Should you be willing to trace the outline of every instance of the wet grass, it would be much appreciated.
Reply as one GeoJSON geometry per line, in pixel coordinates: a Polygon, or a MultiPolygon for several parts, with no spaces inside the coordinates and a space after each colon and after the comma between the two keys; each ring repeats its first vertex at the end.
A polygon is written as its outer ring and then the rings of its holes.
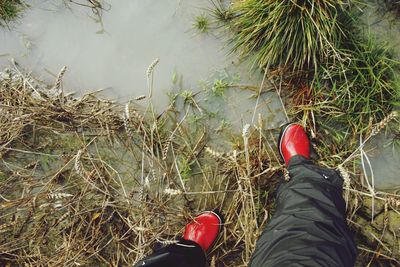
{"type": "MultiPolygon", "coordinates": [[[[0,265],[75,265],[132,265],[156,247],[173,242],[179,237],[185,224],[199,211],[216,208],[223,211],[226,221],[223,234],[210,255],[219,266],[247,266],[257,239],[274,212],[274,191],[286,171],[276,149],[277,129],[264,129],[264,113],[254,125],[245,125],[243,129],[231,129],[208,112],[201,101],[200,94],[185,89],[171,96],[171,104],[163,112],[155,113],[150,100],[148,107],[143,107],[133,100],[124,105],[89,94],[75,98],[62,92],[62,71],[53,85],[44,84],[15,66],[0,75],[0,265]]],[[[249,24],[243,30],[233,27],[244,38],[251,28],[263,25],[249,21],[255,18],[263,21],[261,5],[270,2],[276,23],[287,27],[290,34],[296,34],[296,29],[304,29],[280,13],[287,11],[293,12],[293,18],[303,23],[306,35],[287,37],[282,30],[270,40],[264,40],[260,46],[272,41],[275,55],[265,52],[266,58],[255,65],[270,66],[266,78],[277,91],[287,94],[288,112],[292,119],[302,121],[311,134],[319,165],[338,168],[344,179],[344,196],[347,204],[349,224],[355,233],[360,252],[359,266],[399,265],[398,219],[400,200],[398,192],[382,192],[370,186],[360,165],[360,158],[364,153],[364,142],[388,127],[398,128],[398,115],[393,109],[398,99],[396,77],[398,63],[392,60],[390,50],[372,38],[344,37],[339,14],[346,11],[345,3],[334,1],[304,1],[288,10],[288,1],[249,1],[236,1],[235,9],[226,12],[222,4],[214,15],[228,23],[238,21],[249,24]],[[312,28],[315,14],[323,15],[322,28],[312,28]],[[321,38],[311,34],[322,33],[328,38],[327,47],[321,45],[321,38]],[[329,25],[342,32],[325,32],[329,25]],[[280,48],[279,40],[289,42],[280,48]],[[247,8],[240,14],[239,6],[247,8]]],[[[206,84],[211,95],[220,97],[233,85],[229,79],[217,79],[206,84]]],[[[156,59],[146,72],[150,93],[156,59]]],[[[248,53],[256,53],[249,44],[248,53]]],[[[265,25],[271,29],[271,19],[265,25]]]]}
{"type": "Polygon", "coordinates": [[[348,11],[348,1],[321,1],[317,0],[295,1],[276,1],[248,0],[246,1],[236,1],[229,11],[223,11],[222,6],[217,6],[214,13],[217,18],[225,19],[224,14],[234,14],[229,16],[227,25],[233,34],[230,40],[232,51],[246,57],[250,56],[255,66],[264,67],[268,66],[273,67],[283,66],[293,70],[312,69],[317,67],[322,62],[326,61],[337,54],[343,39],[347,38],[349,26],[353,24],[352,18],[348,11]]]}
{"type": "MultiPolygon", "coordinates": [[[[78,98],[62,93],[63,68],[53,86],[45,84],[24,73],[16,66],[0,74],[0,157],[0,263],[4,265],[77,265],[132,265],[150,252],[154,247],[168,244],[180,237],[184,225],[200,210],[222,209],[226,221],[223,234],[209,256],[220,266],[247,266],[257,239],[274,211],[274,193],[285,171],[276,149],[277,129],[265,129],[263,114],[254,126],[246,125],[241,129],[221,129],[219,120],[207,115],[199,94],[184,90],[172,98],[170,107],[156,115],[150,105],[143,108],[133,100],[124,105],[98,98],[94,93],[78,98]],[[221,148],[220,140],[224,140],[225,147],[221,148]]],[[[399,263],[385,248],[395,251],[397,244],[391,233],[393,220],[386,220],[400,209],[400,198],[397,194],[373,191],[374,215],[370,215],[371,205],[364,204],[364,199],[371,199],[371,192],[365,189],[358,179],[360,172],[353,166],[357,161],[353,158],[339,167],[346,181],[344,187],[349,213],[349,222],[357,237],[360,250],[367,255],[362,261],[399,263]],[[373,216],[375,224],[370,227],[360,226],[360,220],[368,226],[373,216]],[[379,237],[379,242],[369,237],[371,233],[379,237]]],[[[321,155],[320,164],[333,167],[330,144],[318,144],[321,155]]],[[[373,124],[370,132],[385,127],[373,124]]],[[[152,80],[154,66],[147,73],[152,80]]],[[[214,83],[209,84],[210,92],[214,83]]]]}
{"type": "Polygon", "coordinates": [[[209,17],[204,13],[201,14],[196,16],[192,25],[193,28],[200,33],[204,34],[209,32],[210,30],[210,25],[211,25],[209,17]]]}
{"type": "MultiPolygon", "coordinates": [[[[226,8],[221,1],[213,1],[214,7],[210,14],[231,33],[230,43],[234,53],[238,53],[243,59],[252,58],[253,65],[261,68],[268,80],[284,98],[287,104],[288,114],[293,121],[302,121],[310,132],[319,163],[324,166],[339,167],[345,179],[345,197],[348,204],[350,224],[358,234],[358,243],[361,250],[360,266],[375,264],[379,267],[387,258],[377,256],[379,244],[375,249],[371,249],[379,240],[367,240],[368,230],[363,229],[370,215],[371,223],[367,229],[374,229],[373,217],[379,208],[374,203],[376,189],[369,182],[365,169],[369,166],[359,160],[367,157],[363,146],[381,130],[387,127],[398,129],[399,122],[397,110],[400,98],[399,66],[389,46],[376,40],[369,32],[365,32],[360,19],[362,6],[360,1],[268,1],[246,0],[244,1],[233,1],[233,5],[226,8]],[[364,190],[369,197],[350,199],[351,186],[346,183],[353,183],[357,190],[364,190]],[[359,213],[358,208],[354,209],[349,206],[373,199],[371,205],[361,204],[373,211],[359,213]],[[364,222],[362,227],[352,216],[361,216],[359,220],[364,222]]],[[[398,249],[393,247],[389,254],[398,257],[398,249]]],[[[399,143],[395,136],[393,143],[399,143]]],[[[393,242],[399,239],[394,237],[393,242]]]]}
{"type": "MultiPolygon", "coordinates": [[[[386,44],[377,42],[373,37],[369,37],[366,41],[358,41],[353,50],[347,52],[349,56],[349,60],[345,66],[345,72],[342,67],[335,64],[329,64],[320,69],[320,73],[315,79],[312,84],[312,96],[310,100],[314,105],[318,106],[318,114],[323,114],[320,121],[330,122],[334,125],[342,125],[343,132],[350,133],[357,135],[365,133],[368,129],[371,123],[375,123],[380,121],[392,111],[398,104],[400,97],[400,84],[397,76],[400,70],[400,62],[393,59],[393,54],[386,44]]],[[[339,132],[341,127],[337,127],[339,132]]]]}
{"type": "Polygon", "coordinates": [[[398,0],[383,0],[383,1],[385,4],[387,9],[390,11],[396,12],[399,16],[400,14],[400,1],[398,0]]]}
{"type": "Polygon", "coordinates": [[[317,124],[324,129],[335,132],[327,138],[346,141],[347,150],[351,150],[359,134],[364,134],[372,123],[377,123],[390,113],[399,103],[399,62],[395,61],[389,46],[374,39],[369,32],[365,32],[360,17],[361,1],[269,1],[247,0],[245,1],[234,1],[232,6],[226,8],[221,1],[213,1],[212,16],[230,30],[232,51],[246,58],[251,57],[256,65],[264,69],[272,79],[279,77],[280,81],[279,86],[285,95],[289,95],[290,106],[294,117],[304,120],[313,116],[310,125],[317,130],[317,124]]]}
{"type": "Polygon", "coordinates": [[[24,5],[22,1],[20,0],[0,0],[0,26],[3,26],[7,24],[11,21],[17,18],[22,10],[24,5]]]}
{"type": "MultiPolygon", "coordinates": [[[[0,85],[0,103],[2,103],[0,117],[1,162],[0,201],[0,263],[4,265],[29,263],[38,266],[45,264],[50,266],[67,265],[131,265],[152,251],[153,247],[173,242],[181,234],[183,226],[198,212],[205,209],[222,209],[227,222],[222,238],[211,254],[220,263],[243,265],[248,262],[255,243],[254,233],[260,233],[268,217],[267,210],[272,210],[272,196],[264,193],[275,189],[277,183],[276,172],[282,168],[275,151],[269,149],[274,145],[270,135],[256,129],[248,129],[245,136],[238,135],[232,138],[232,151],[215,150],[212,140],[220,135],[212,125],[220,125],[219,121],[211,122],[196,94],[185,92],[176,96],[168,109],[159,114],[154,114],[150,105],[146,108],[138,106],[134,100],[124,105],[97,98],[95,94],[88,94],[79,99],[64,95],[61,90],[63,70],[52,87],[41,83],[15,68],[1,74],[0,85]],[[251,155],[250,160],[244,156],[244,148],[251,155]]],[[[151,69],[147,78],[152,79],[151,69]]]]}

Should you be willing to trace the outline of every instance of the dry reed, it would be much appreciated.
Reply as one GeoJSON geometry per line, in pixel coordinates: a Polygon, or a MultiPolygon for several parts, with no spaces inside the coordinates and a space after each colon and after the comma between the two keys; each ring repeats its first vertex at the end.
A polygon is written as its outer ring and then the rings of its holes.
{"type": "MultiPolygon", "coordinates": [[[[246,125],[241,133],[232,136],[232,153],[223,153],[213,150],[208,131],[201,123],[196,124],[184,119],[187,114],[172,108],[160,114],[150,114],[132,102],[125,106],[99,98],[93,93],[77,98],[64,95],[55,97],[48,93],[47,85],[14,68],[0,74],[0,188],[0,265],[64,266],[87,265],[131,265],[151,252],[155,246],[169,244],[180,237],[184,225],[199,211],[218,209],[223,212],[225,219],[224,232],[212,253],[214,266],[247,266],[259,235],[273,213],[274,193],[283,170],[275,151],[274,139],[277,129],[262,130],[261,121],[257,131],[251,131],[246,125]]],[[[365,203],[371,196],[353,176],[359,173],[346,173],[346,185],[350,223],[358,239],[371,237],[359,245],[366,260],[397,263],[395,256],[399,248],[388,233],[381,237],[371,228],[358,226],[362,221],[371,226],[369,219],[361,216],[359,211],[367,212],[365,203]]],[[[373,227],[379,230],[390,229],[394,231],[392,218],[399,208],[400,198],[395,194],[376,192],[376,206],[383,205],[384,223],[373,227]]],[[[349,165],[344,165],[346,171],[349,165]]]]}

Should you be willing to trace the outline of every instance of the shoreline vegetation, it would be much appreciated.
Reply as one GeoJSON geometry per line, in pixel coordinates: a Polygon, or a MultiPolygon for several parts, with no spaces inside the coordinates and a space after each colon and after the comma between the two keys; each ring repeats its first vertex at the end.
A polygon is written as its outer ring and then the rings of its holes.
{"type": "MultiPolygon", "coordinates": [[[[187,92],[173,95],[167,109],[160,113],[155,113],[151,97],[153,76],[159,60],[155,60],[146,72],[150,95],[137,97],[124,104],[103,99],[94,91],[78,98],[64,92],[62,80],[67,68],[61,69],[54,83],[48,84],[36,79],[16,63],[0,73],[0,264],[7,266],[21,265],[80,266],[132,265],[156,247],[168,244],[179,238],[185,223],[200,210],[215,208],[222,210],[226,221],[222,235],[210,255],[211,266],[246,266],[259,236],[274,212],[274,191],[287,172],[276,150],[276,139],[279,129],[266,129],[264,114],[257,114],[257,123],[234,130],[217,127],[221,122],[206,110],[198,93],[187,92]],[[221,148],[221,140],[230,146],[221,148]]],[[[209,13],[215,21],[209,22],[203,13],[193,25],[207,33],[215,23],[231,35],[232,52],[254,59],[254,71],[262,71],[272,90],[279,92],[290,120],[302,122],[310,133],[315,153],[314,159],[321,165],[338,169],[344,180],[344,194],[348,212],[348,223],[354,232],[359,251],[357,266],[398,266],[400,262],[400,196],[398,191],[383,192],[374,188],[374,177],[368,176],[369,161],[364,145],[375,136],[390,130],[395,136],[392,146],[399,146],[399,65],[387,44],[381,43],[361,27],[359,20],[362,1],[288,1],[249,0],[235,1],[229,6],[215,0],[209,13]]],[[[261,84],[258,96],[266,85],[261,84]]]]}

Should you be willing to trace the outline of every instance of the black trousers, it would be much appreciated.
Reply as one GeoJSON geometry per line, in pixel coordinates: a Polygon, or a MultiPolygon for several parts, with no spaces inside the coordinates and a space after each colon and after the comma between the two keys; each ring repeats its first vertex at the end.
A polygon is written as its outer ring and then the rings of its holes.
{"type": "MultiPolygon", "coordinates": [[[[326,266],[332,267],[336,266],[345,267],[354,265],[357,252],[355,243],[346,223],[345,214],[345,203],[342,197],[342,179],[335,170],[327,169],[316,166],[310,161],[300,156],[295,156],[290,160],[288,168],[291,180],[280,186],[277,193],[276,212],[258,240],[249,266],[253,267],[268,266],[326,266]]],[[[182,247],[178,245],[169,246],[157,252],[135,266],[175,266],[179,267],[194,266],[205,266],[205,255],[197,245],[193,244],[193,247],[182,247]]]]}
{"type": "Polygon", "coordinates": [[[180,240],[177,244],[169,245],[156,251],[152,254],[136,264],[135,267],[141,266],[158,267],[204,267],[206,263],[206,256],[201,247],[194,242],[185,240],[180,240]]]}

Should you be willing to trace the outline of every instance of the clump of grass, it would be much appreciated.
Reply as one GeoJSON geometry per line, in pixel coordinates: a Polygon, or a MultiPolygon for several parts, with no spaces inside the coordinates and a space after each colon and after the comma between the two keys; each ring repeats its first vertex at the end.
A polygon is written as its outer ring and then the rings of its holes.
{"type": "Polygon", "coordinates": [[[228,22],[234,17],[234,13],[233,13],[231,8],[227,7],[225,5],[223,0],[211,0],[211,8],[208,9],[208,11],[211,15],[216,21],[217,22],[228,22]]]}
{"type": "Polygon", "coordinates": [[[350,60],[345,64],[344,69],[336,64],[326,65],[321,71],[312,87],[313,91],[314,104],[320,106],[319,113],[323,116],[325,122],[333,121],[336,127],[338,122],[345,126],[346,132],[351,132],[355,134],[365,133],[369,128],[370,120],[374,123],[378,122],[391,112],[400,97],[400,87],[396,76],[400,69],[400,62],[392,59],[393,55],[387,44],[377,42],[370,36],[366,41],[362,40],[357,42],[357,44],[352,51],[347,51],[350,60]]]}
{"type": "Polygon", "coordinates": [[[200,33],[208,33],[210,29],[210,24],[211,26],[210,20],[206,14],[204,13],[201,14],[196,16],[194,19],[193,25],[192,25],[195,30],[196,30],[200,33]]]}
{"type": "Polygon", "coordinates": [[[6,24],[11,21],[17,18],[23,6],[23,2],[20,0],[0,0],[0,26],[6,24]]]}
{"type": "Polygon", "coordinates": [[[286,0],[282,1],[268,0],[247,0],[235,2],[232,8],[233,16],[227,24],[233,33],[230,41],[232,45],[232,51],[238,53],[244,57],[252,56],[254,64],[263,67],[267,66],[274,67],[283,65],[295,70],[317,68],[320,62],[324,62],[329,58],[337,54],[342,42],[349,34],[349,27],[352,23],[352,18],[348,11],[349,1],[323,0],[286,0]]]}

